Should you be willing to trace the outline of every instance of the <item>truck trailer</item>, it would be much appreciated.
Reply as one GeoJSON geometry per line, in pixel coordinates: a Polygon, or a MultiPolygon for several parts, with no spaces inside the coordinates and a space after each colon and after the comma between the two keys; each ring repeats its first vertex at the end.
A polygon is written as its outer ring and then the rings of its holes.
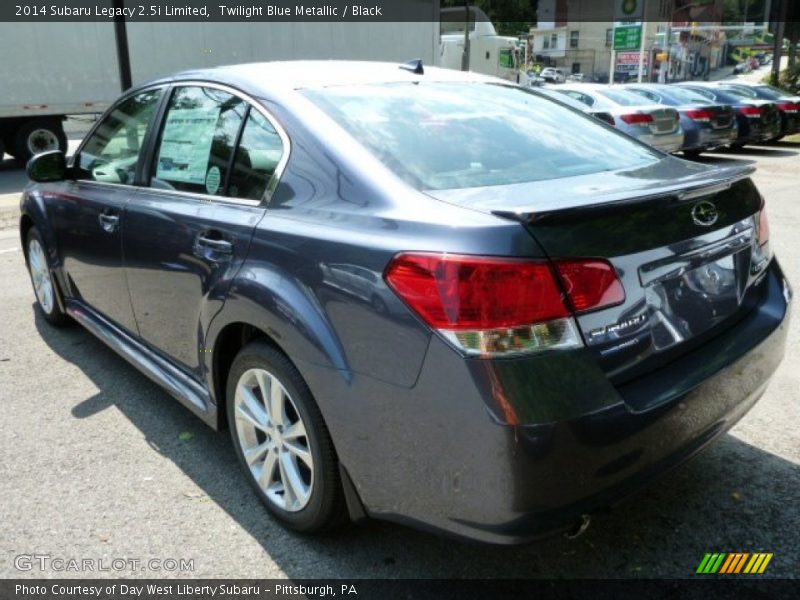
{"type": "Polygon", "coordinates": [[[0,160],[5,152],[24,162],[34,153],[56,149],[66,151],[67,141],[63,125],[68,115],[99,115],[127,86],[182,70],[228,64],[293,59],[339,59],[404,61],[419,58],[426,64],[436,64],[439,52],[439,24],[431,22],[126,22],[120,35],[120,23],[110,22],[42,22],[0,23],[0,138],[0,160]]]}

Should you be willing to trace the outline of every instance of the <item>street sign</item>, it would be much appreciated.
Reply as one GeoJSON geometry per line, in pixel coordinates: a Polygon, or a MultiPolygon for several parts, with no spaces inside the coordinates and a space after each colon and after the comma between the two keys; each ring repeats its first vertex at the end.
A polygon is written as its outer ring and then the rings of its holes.
{"type": "Polygon", "coordinates": [[[614,43],[613,47],[615,51],[635,50],[640,48],[641,40],[642,26],[638,24],[636,25],[630,25],[618,26],[614,28],[614,43]]]}
{"type": "Polygon", "coordinates": [[[628,20],[639,21],[643,19],[644,7],[644,0],[616,0],[614,17],[615,21],[628,20]]]}
{"type": "MultiPolygon", "coordinates": [[[[639,52],[619,52],[617,56],[616,72],[622,72],[627,73],[632,76],[635,76],[638,72],[640,59],[639,52]]],[[[646,73],[647,65],[647,54],[643,58],[643,68],[646,73]]]]}

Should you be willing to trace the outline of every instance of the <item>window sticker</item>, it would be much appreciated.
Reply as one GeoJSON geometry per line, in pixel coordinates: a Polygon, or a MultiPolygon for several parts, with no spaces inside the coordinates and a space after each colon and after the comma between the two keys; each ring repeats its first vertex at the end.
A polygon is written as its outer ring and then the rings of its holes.
{"type": "Polygon", "coordinates": [[[210,195],[215,195],[219,191],[221,182],[221,173],[219,168],[213,165],[208,171],[205,181],[206,192],[210,195]]]}
{"type": "Polygon", "coordinates": [[[168,112],[159,154],[156,177],[162,180],[202,185],[206,184],[206,171],[208,164],[214,135],[220,112],[219,108],[209,110],[205,108],[194,109],[173,109],[168,112]]]}

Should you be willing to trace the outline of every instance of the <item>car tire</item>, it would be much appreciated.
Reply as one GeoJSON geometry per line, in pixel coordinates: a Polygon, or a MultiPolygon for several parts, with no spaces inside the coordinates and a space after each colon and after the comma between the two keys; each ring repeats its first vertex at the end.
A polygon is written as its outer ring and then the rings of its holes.
{"type": "Polygon", "coordinates": [[[296,531],[311,533],[324,531],[345,521],[347,514],[334,446],[320,411],[307,385],[293,364],[283,353],[264,341],[256,341],[245,346],[237,355],[230,369],[226,388],[226,411],[235,452],[249,482],[264,505],[281,524],[296,531]],[[272,413],[280,415],[273,419],[272,413]]]}
{"type": "Polygon", "coordinates": [[[37,309],[47,322],[55,326],[62,326],[69,323],[69,316],[61,309],[60,294],[55,278],[52,273],[46,245],[43,241],[41,235],[35,227],[31,227],[27,234],[25,252],[26,262],[36,298],[37,309]]]}
{"type": "Polygon", "coordinates": [[[737,151],[742,149],[747,144],[745,143],[741,143],[737,142],[730,145],[730,148],[737,151]]]}
{"type": "Polygon", "coordinates": [[[35,154],[46,151],[59,150],[66,153],[67,149],[67,139],[61,121],[54,119],[36,119],[23,124],[16,130],[13,155],[20,161],[26,162],[35,154]]]}

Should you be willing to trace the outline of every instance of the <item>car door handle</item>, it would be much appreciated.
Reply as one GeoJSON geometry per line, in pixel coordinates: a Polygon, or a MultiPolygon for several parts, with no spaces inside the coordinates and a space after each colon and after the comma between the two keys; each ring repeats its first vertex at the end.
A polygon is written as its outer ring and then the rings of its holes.
{"type": "Polygon", "coordinates": [[[104,231],[110,233],[114,232],[117,228],[119,224],[119,215],[110,213],[101,213],[98,218],[100,225],[104,231]]]}
{"type": "Polygon", "coordinates": [[[206,233],[198,236],[195,245],[195,254],[200,257],[209,260],[216,261],[220,260],[223,256],[233,254],[233,244],[229,241],[222,239],[220,234],[214,234],[206,233]]]}

